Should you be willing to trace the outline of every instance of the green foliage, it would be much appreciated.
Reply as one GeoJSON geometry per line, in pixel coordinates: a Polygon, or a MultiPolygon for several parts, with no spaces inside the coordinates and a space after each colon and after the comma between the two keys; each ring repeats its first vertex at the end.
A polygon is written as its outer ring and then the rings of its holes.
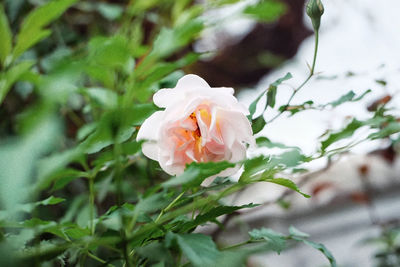
{"type": "Polygon", "coordinates": [[[285,4],[278,0],[262,0],[257,3],[258,4],[247,6],[243,12],[243,13],[252,17],[256,19],[261,22],[270,23],[275,21],[280,17],[287,11],[287,7],[285,4]]]}
{"type": "MultiPolygon", "coordinates": [[[[352,137],[357,129],[366,126],[372,131],[366,140],[398,137],[399,123],[384,105],[379,105],[371,118],[365,120],[353,119],[343,130],[328,131],[321,144],[321,150],[309,156],[296,147],[274,142],[264,136],[256,138],[258,148],[278,149],[282,152],[248,158],[239,163],[223,162],[189,163],[181,175],[172,178],[162,171],[157,163],[144,157],[141,152],[142,142],[136,142],[138,130],[146,119],[159,109],[150,102],[152,94],[161,88],[174,87],[186,68],[202,56],[192,51],[192,45],[210,24],[202,14],[211,9],[239,2],[235,0],[210,1],[206,4],[185,0],[173,1],[128,1],[119,3],[67,0],[46,1],[8,1],[0,6],[0,161],[0,266],[13,266],[34,263],[38,265],[121,266],[243,266],[250,255],[272,251],[281,252],[289,247],[289,242],[299,241],[321,251],[335,267],[335,260],[329,251],[321,244],[310,241],[307,235],[291,227],[289,236],[265,228],[249,231],[250,241],[225,247],[210,235],[195,233],[201,225],[214,224],[222,231],[226,225],[225,219],[258,206],[258,204],[239,205],[229,204],[227,197],[244,190],[248,185],[263,182],[273,183],[309,198],[290,178],[304,168],[303,164],[325,155],[331,156],[341,151],[329,150],[336,142],[352,137]],[[222,171],[242,165],[244,169],[238,182],[228,177],[217,177],[222,171]]],[[[249,108],[253,134],[259,133],[267,124],[263,116],[267,109],[277,109],[277,118],[285,112],[293,114],[308,109],[334,108],[342,104],[361,100],[370,90],[358,96],[352,91],[325,105],[316,105],[310,100],[296,107],[290,105],[292,98],[314,74],[312,69],[311,76],[297,88],[285,107],[276,108],[279,86],[293,76],[289,73],[275,81],[252,102],[249,108]],[[254,118],[259,100],[266,99],[258,117],[254,118]]],[[[245,7],[244,14],[266,23],[275,21],[286,12],[286,5],[278,1],[267,0],[245,7]]],[[[277,204],[284,203],[285,199],[276,199],[277,204]]]]}

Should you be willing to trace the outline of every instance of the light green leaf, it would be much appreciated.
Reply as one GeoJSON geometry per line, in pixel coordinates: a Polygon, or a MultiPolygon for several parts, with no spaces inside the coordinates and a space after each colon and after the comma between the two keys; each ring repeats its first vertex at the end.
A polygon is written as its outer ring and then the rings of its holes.
{"type": "Polygon", "coordinates": [[[269,245],[269,249],[276,251],[278,254],[283,250],[286,248],[286,240],[285,236],[281,234],[270,229],[264,228],[260,228],[262,229],[254,229],[248,233],[253,240],[259,240],[264,239],[269,245]]]}
{"type": "Polygon", "coordinates": [[[15,58],[17,58],[24,52],[32,46],[49,35],[52,32],[43,28],[56,19],[64,13],[64,11],[74,4],[78,0],[54,0],[40,7],[35,9],[31,12],[28,15],[24,20],[21,26],[17,39],[16,45],[13,52],[15,58]]]}
{"type": "Polygon", "coordinates": [[[393,134],[398,133],[400,132],[400,123],[396,121],[395,121],[388,123],[385,127],[377,132],[371,134],[367,137],[373,140],[377,139],[381,139],[389,136],[393,134]]]}
{"type": "Polygon", "coordinates": [[[257,4],[246,7],[243,13],[262,22],[270,23],[274,21],[275,21],[286,12],[287,8],[287,6],[282,2],[278,0],[262,0],[257,3],[257,4]]]}
{"type": "Polygon", "coordinates": [[[20,78],[21,76],[28,72],[31,67],[32,67],[33,63],[32,61],[23,61],[8,69],[5,73],[0,74],[0,104],[1,104],[9,91],[16,81],[17,82],[20,78]]]}
{"type": "Polygon", "coordinates": [[[0,56],[0,63],[4,66],[7,57],[10,53],[12,48],[12,34],[9,25],[7,17],[4,11],[3,5],[1,3],[0,6],[0,56]]]}

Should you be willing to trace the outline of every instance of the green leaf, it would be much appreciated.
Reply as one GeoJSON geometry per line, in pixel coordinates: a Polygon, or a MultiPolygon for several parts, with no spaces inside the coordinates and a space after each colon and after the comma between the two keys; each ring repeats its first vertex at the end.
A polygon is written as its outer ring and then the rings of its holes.
{"type": "Polygon", "coordinates": [[[285,76],[278,79],[269,85],[269,88],[265,90],[250,104],[249,109],[250,114],[247,118],[252,119],[254,114],[256,110],[257,105],[260,99],[267,93],[267,102],[265,106],[263,108],[263,114],[267,107],[268,106],[274,107],[275,103],[275,99],[277,91],[277,87],[283,82],[292,78],[293,77],[291,73],[287,73],[285,76]]]}
{"type": "Polygon", "coordinates": [[[140,200],[136,206],[134,210],[135,214],[139,215],[140,214],[145,213],[149,213],[154,212],[160,210],[168,205],[170,201],[170,197],[167,197],[166,193],[165,192],[161,192],[156,194],[155,194],[148,197],[140,200]]]}
{"type": "Polygon", "coordinates": [[[225,161],[220,162],[214,162],[198,163],[194,162],[188,165],[187,166],[183,174],[179,176],[173,178],[163,183],[164,188],[165,187],[182,186],[186,188],[199,186],[205,179],[215,175],[228,168],[231,168],[235,166],[235,164],[225,161]]]}
{"type": "Polygon", "coordinates": [[[256,174],[264,170],[270,166],[268,164],[271,158],[264,156],[259,156],[251,159],[247,159],[244,164],[244,171],[241,176],[239,180],[239,182],[246,182],[250,181],[251,177],[256,174]]]}
{"type": "Polygon", "coordinates": [[[0,177],[2,184],[0,187],[0,201],[8,211],[12,211],[16,204],[23,202],[30,192],[32,185],[33,176],[36,172],[36,165],[39,159],[54,149],[60,135],[60,125],[58,119],[48,113],[44,115],[39,112],[46,113],[44,107],[39,107],[35,112],[35,117],[27,117],[26,120],[34,124],[32,128],[25,127],[26,134],[12,141],[5,140],[0,147],[0,177]]]}
{"type": "Polygon", "coordinates": [[[38,204],[43,205],[55,205],[65,201],[65,199],[61,198],[53,197],[55,196],[50,196],[50,197],[46,199],[39,202],[38,203],[38,204]]]}
{"type": "Polygon", "coordinates": [[[355,119],[353,119],[345,128],[340,131],[334,132],[336,133],[331,133],[328,138],[321,142],[321,150],[324,151],[333,143],[338,141],[352,136],[356,130],[365,125],[364,124],[364,123],[355,119]]]}
{"type": "Polygon", "coordinates": [[[322,252],[331,264],[331,267],[336,267],[337,265],[336,261],[331,252],[322,244],[311,241],[307,239],[308,235],[298,230],[292,226],[291,226],[289,230],[291,235],[289,237],[293,239],[293,240],[300,241],[307,245],[312,247],[322,252]]]}
{"type": "Polygon", "coordinates": [[[285,149],[292,148],[299,149],[298,147],[290,146],[286,146],[286,145],[281,143],[273,142],[269,139],[266,137],[259,137],[257,138],[256,139],[256,144],[259,146],[270,148],[276,148],[285,149]]]}
{"type": "Polygon", "coordinates": [[[8,69],[5,73],[0,74],[0,104],[1,104],[14,83],[18,81],[22,75],[29,71],[30,68],[32,67],[33,63],[32,61],[23,61],[8,69]]]}
{"type": "Polygon", "coordinates": [[[168,28],[162,28],[159,34],[155,40],[152,52],[152,55],[162,58],[170,55],[189,43],[200,33],[204,26],[202,21],[198,19],[193,19],[184,24],[179,26],[172,29],[168,28]]]}
{"type": "Polygon", "coordinates": [[[105,18],[111,21],[120,18],[123,13],[124,10],[122,6],[116,4],[104,3],[98,3],[97,5],[97,9],[100,14],[105,18]]]}
{"type": "Polygon", "coordinates": [[[116,35],[111,37],[96,37],[91,39],[89,43],[89,60],[92,64],[97,65],[114,68],[117,67],[124,67],[127,63],[130,57],[131,53],[128,45],[128,41],[125,36],[120,35],[116,35]]]}
{"type": "Polygon", "coordinates": [[[263,181],[273,183],[284,186],[297,192],[304,196],[304,197],[308,198],[312,197],[311,196],[300,191],[296,184],[292,181],[288,179],[282,178],[275,178],[271,179],[266,179],[263,181]]]}
{"type": "Polygon", "coordinates": [[[32,46],[49,35],[50,35],[51,31],[43,29],[45,27],[64,13],[64,11],[74,4],[78,0],[53,0],[42,6],[33,10],[28,15],[24,20],[21,26],[17,39],[16,45],[13,52],[15,58],[17,58],[24,52],[32,46]]]}
{"type": "Polygon", "coordinates": [[[166,238],[167,246],[173,244],[171,243],[176,242],[181,250],[184,254],[194,266],[203,266],[201,267],[209,266],[215,263],[220,254],[216,246],[211,237],[206,235],[197,233],[191,234],[175,234],[171,232],[168,232],[166,238]]]}
{"type": "Polygon", "coordinates": [[[281,234],[270,229],[263,228],[259,229],[254,229],[248,233],[253,240],[265,240],[269,246],[269,249],[276,251],[278,254],[283,250],[286,248],[286,240],[285,236],[281,234]]]}
{"type": "Polygon", "coordinates": [[[253,134],[257,134],[258,133],[263,129],[266,124],[265,120],[263,116],[264,115],[260,115],[260,116],[253,120],[252,121],[251,125],[252,127],[253,134]]]}
{"type": "Polygon", "coordinates": [[[12,34],[9,25],[7,17],[4,11],[3,5],[0,5],[0,57],[0,62],[4,67],[6,60],[7,56],[10,54],[12,47],[12,34]]]}
{"type": "Polygon", "coordinates": [[[355,102],[360,100],[366,95],[372,91],[372,90],[369,89],[367,90],[359,96],[355,98],[356,94],[352,91],[351,91],[344,95],[339,98],[339,99],[329,103],[323,106],[331,105],[332,107],[336,107],[346,102],[355,102]]]}
{"type": "Polygon", "coordinates": [[[276,166],[283,165],[287,167],[295,167],[304,162],[310,161],[309,160],[309,158],[302,154],[300,150],[296,148],[291,150],[290,150],[283,153],[279,155],[272,157],[272,158],[270,162],[270,166],[276,166]]]}
{"type": "Polygon", "coordinates": [[[257,4],[249,6],[244,9],[243,13],[258,20],[259,21],[263,22],[270,23],[275,21],[287,11],[287,6],[283,3],[281,1],[275,0],[262,0],[257,3],[257,4]]]}
{"type": "Polygon", "coordinates": [[[367,137],[373,140],[377,139],[381,139],[389,136],[396,133],[400,132],[400,123],[396,121],[392,121],[394,122],[391,122],[382,129],[379,131],[371,134],[367,137]]]}
{"type": "Polygon", "coordinates": [[[252,208],[260,205],[254,204],[250,203],[250,204],[239,206],[221,206],[215,207],[203,214],[198,215],[193,221],[185,222],[180,230],[182,232],[186,232],[191,229],[195,228],[196,226],[201,225],[214,220],[220,216],[227,214],[230,214],[238,210],[246,208],[252,208]]]}

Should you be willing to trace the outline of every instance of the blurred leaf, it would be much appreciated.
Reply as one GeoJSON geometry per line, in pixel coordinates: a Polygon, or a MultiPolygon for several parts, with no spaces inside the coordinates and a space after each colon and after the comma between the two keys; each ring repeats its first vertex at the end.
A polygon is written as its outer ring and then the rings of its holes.
{"type": "Polygon", "coordinates": [[[329,250],[322,244],[311,241],[307,239],[308,235],[298,230],[292,226],[291,225],[290,230],[291,238],[297,241],[300,241],[322,252],[329,261],[331,265],[331,267],[336,267],[337,265],[335,258],[333,256],[329,250]]]}
{"type": "Polygon", "coordinates": [[[96,37],[91,39],[89,43],[89,60],[92,64],[101,66],[114,68],[117,67],[124,67],[127,63],[131,55],[131,54],[126,37],[120,35],[116,35],[111,37],[96,37]]]}
{"type": "Polygon", "coordinates": [[[243,13],[252,17],[262,22],[270,23],[275,21],[286,12],[287,8],[285,4],[280,1],[276,0],[262,0],[257,3],[257,4],[249,6],[248,6],[244,9],[243,13]]]}
{"type": "Polygon", "coordinates": [[[329,103],[323,106],[332,105],[330,106],[335,107],[342,104],[346,102],[355,102],[360,100],[366,95],[372,91],[372,90],[369,89],[367,90],[359,96],[355,98],[353,98],[357,95],[352,91],[348,92],[348,93],[342,96],[337,100],[329,103]]]}
{"type": "Polygon", "coordinates": [[[34,63],[31,61],[23,61],[13,66],[3,73],[0,73],[0,104],[1,104],[9,91],[13,84],[19,80],[21,76],[27,72],[32,66],[34,63]]]}
{"type": "Polygon", "coordinates": [[[6,60],[7,56],[10,54],[12,47],[12,34],[9,25],[7,17],[5,13],[3,5],[1,3],[0,8],[0,58],[0,62],[4,67],[6,60]]]}
{"type": "Polygon", "coordinates": [[[163,184],[164,187],[183,186],[184,188],[195,187],[199,186],[205,179],[215,175],[228,168],[231,168],[235,166],[235,164],[225,161],[220,162],[216,162],[196,163],[194,162],[188,165],[185,170],[184,173],[165,182],[163,184]]]}
{"type": "Polygon", "coordinates": [[[396,133],[400,132],[400,122],[394,121],[393,121],[384,126],[380,131],[371,134],[367,137],[373,140],[377,139],[381,139],[389,136],[396,133]]]}
{"type": "Polygon", "coordinates": [[[248,233],[253,240],[259,240],[264,239],[267,243],[269,245],[269,249],[276,251],[278,254],[283,250],[286,248],[286,240],[285,236],[270,229],[264,228],[260,228],[262,229],[254,229],[248,233]]]}
{"type": "Polygon", "coordinates": [[[45,38],[51,34],[51,31],[44,29],[48,24],[55,20],[62,15],[64,11],[74,4],[78,0],[53,0],[36,9],[29,13],[22,23],[19,33],[17,37],[17,41],[13,52],[14,58],[18,58],[22,53],[41,40],[45,38]]]}
{"type": "Polygon", "coordinates": [[[269,139],[266,137],[262,137],[264,136],[256,138],[256,144],[259,146],[270,148],[278,148],[283,149],[294,148],[299,149],[299,148],[292,146],[286,146],[285,144],[273,142],[269,139]]]}
{"type": "Polygon", "coordinates": [[[358,119],[353,119],[345,128],[339,131],[330,134],[325,140],[321,142],[321,149],[323,152],[333,143],[338,141],[352,136],[356,130],[363,126],[364,124],[363,122],[356,120],[358,119]]]}
{"type": "Polygon", "coordinates": [[[309,158],[302,154],[300,150],[295,148],[295,149],[290,150],[278,155],[271,158],[270,165],[272,166],[276,166],[283,165],[286,167],[295,167],[299,165],[301,163],[309,161],[309,158]]]}
{"type": "Polygon", "coordinates": [[[97,6],[97,8],[100,14],[105,18],[112,21],[117,19],[120,18],[123,13],[124,10],[123,9],[120,5],[107,3],[98,3],[97,6]]]}
{"type": "Polygon", "coordinates": [[[184,254],[194,266],[209,266],[214,263],[220,254],[216,246],[211,237],[206,235],[197,233],[191,234],[175,234],[171,232],[168,232],[166,238],[167,244],[171,244],[174,242],[176,242],[181,250],[184,254]]]}
{"type": "Polygon", "coordinates": [[[6,209],[12,210],[15,204],[23,202],[27,196],[28,188],[31,186],[32,176],[35,172],[35,167],[38,160],[45,154],[49,152],[53,149],[60,131],[60,126],[57,118],[48,114],[41,117],[37,114],[36,124],[24,136],[19,138],[13,142],[11,141],[2,145],[0,149],[0,178],[2,185],[0,188],[0,200],[6,209]]]}
{"type": "Polygon", "coordinates": [[[154,42],[152,53],[154,55],[161,58],[166,57],[170,55],[189,43],[194,40],[195,37],[199,35],[204,26],[202,21],[198,19],[194,19],[182,25],[180,25],[173,29],[169,28],[162,28],[159,34],[154,42]]]}

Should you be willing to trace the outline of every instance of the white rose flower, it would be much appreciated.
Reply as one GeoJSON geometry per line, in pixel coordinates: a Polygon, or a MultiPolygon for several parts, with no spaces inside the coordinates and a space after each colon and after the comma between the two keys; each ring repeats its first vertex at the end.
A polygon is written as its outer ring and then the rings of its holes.
{"type": "MultiPolygon", "coordinates": [[[[244,160],[246,156],[246,143],[255,144],[251,126],[246,116],[249,112],[233,95],[234,89],[225,87],[211,88],[204,79],[196,75],[189,74],[180,79],[175,88],[159,90],[153,97],[154,103],[165,110],[156,112],[146,119],[140,128],[136,140],[146,140],[142,147],[144,155],[159,162],[162,169],[171,175],[178,175],[184,172],[185,166],[191,162],[228,161],[234,163],[244,160]]],[[[240,166],[236,164],[236,167],[227,169],[218,174],[218,176],[228,176],[236,173],[240,166]]]]}

